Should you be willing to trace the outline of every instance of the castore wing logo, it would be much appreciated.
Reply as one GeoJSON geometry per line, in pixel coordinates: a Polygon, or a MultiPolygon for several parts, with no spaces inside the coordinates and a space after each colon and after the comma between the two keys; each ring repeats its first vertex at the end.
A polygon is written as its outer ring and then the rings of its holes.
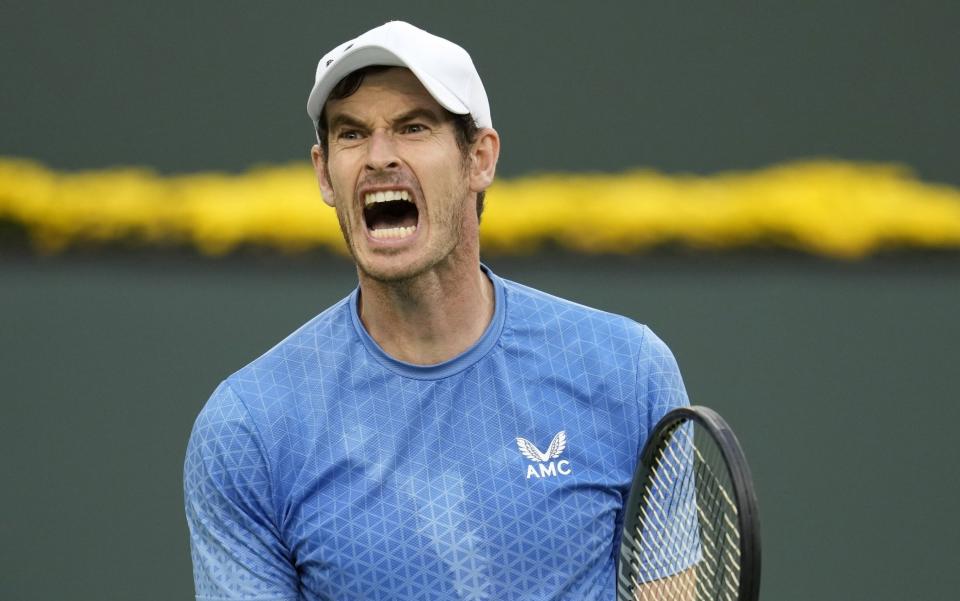
{"type": "Polygon", "coordinates": [[[528,464],[525,478],[542,478],[550,476],[556,477],[560,475],[566,476],[572,473],[569,461],[565,459],[558,461],[554,461],[562,454],[566,447],[567,440],[565,431],[560,431],[555,435],[546,452],[542,452],[535,445],[525,438],[517,437],[516,440],[520,453],[535,464],[528,464]]]}

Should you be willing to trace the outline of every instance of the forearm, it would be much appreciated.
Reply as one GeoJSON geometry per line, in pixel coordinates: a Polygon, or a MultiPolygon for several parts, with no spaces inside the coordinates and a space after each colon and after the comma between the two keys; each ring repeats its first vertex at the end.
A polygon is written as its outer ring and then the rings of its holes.
{"type": "Polygon", "coordinates": [[[692,567],[677,574],[650,582],[638,583],[634,591],[634,596],[637,601],[694,601],[696,597],[696,570],[692,567]]]}

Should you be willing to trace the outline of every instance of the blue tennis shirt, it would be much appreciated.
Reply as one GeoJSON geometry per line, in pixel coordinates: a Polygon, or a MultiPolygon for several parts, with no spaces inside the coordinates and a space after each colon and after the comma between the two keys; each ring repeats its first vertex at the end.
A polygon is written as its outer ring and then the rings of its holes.
{"type": "Polygon", "coordinates": [[[240,599],[265,601],[324,600],[611,600],[621,514],[639,452],[652,427],[667,410],[688,402],[673,354],[649,329],[628,319],[575,304],[497,277],[485,269],[495,288],[495,313],[485,333],[468,351],[442,364],[420,367],[393,359],[369,336],[358,316],[358,290],[310,321],[272,349],[225,380],[206,403],[193,427],[185,463],[185,497],[197,597],[201,601],[240,599]]]}

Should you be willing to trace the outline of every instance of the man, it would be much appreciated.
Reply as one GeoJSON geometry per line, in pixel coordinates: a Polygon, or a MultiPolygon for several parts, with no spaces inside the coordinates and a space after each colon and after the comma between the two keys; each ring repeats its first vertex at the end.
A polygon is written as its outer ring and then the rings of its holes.
{"type": "Polygon", "coordinates": [[[335,209],[359,276],[359,288],[219,385],[195,422],[185,465],[185,497],[198,599],[316,600],[433,599],[612,599],[620,515],[639,450],[653,425],[666,410],[688,402],[672,353],[650,330],[627,319],[583,307],[502,279],[480,264],[478,234],[484,191],[493,181],[499,148],[484,88],[469,56],[461,47],[401,22],[390,22],[338,47],[321,59],[307,108],[319,135],[311,155],[324,201],[335,209]]]}

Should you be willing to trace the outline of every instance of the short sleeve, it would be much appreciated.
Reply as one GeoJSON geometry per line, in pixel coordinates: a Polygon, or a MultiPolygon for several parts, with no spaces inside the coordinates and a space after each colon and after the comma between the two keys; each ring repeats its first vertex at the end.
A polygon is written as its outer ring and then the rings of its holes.
{"type": "Polygon", "coordinates": [[[197,601],[247,600],[252,601],[297,601],[298,579],[278,530],[273,506],[268,464],[257,430],[243,404],[226,382],[215,391],[196,420],[189,440],[184,469],[184,502],[189,531],[197,601]]]}
{"type": "MultiPolygon", "coordinates": [[[[672,441],[671,457],[677,460],[675,469],[664,471],[650,493],[651,501],[645,521],[645,531],[640,538],[644,565],[640,566],[639,580],[651,581],[678,573],[699,561],[701,552],[699,543],[695,496],[691,484],[693,464],[693,447],[688,428],[684,428],[672,441]]],[[[666,413],[675,408],[690,405],[676,359],[665,343],[646,327],[645,331],[638,371],[641,412],[647,419],[646,428],[641,431],[640,451],[655,426],[666,413]]]]}
{"type": "Polygon", "coordinates": [[[646,428],[641,431],[641,447],[657,422],[668,412],[675,408],[689,405],[689,401],[676,359],[666,344],[649,328],[644,327],[644,334],[638,366],[638,389],[641,412],[647,419],[646,428]]]}

